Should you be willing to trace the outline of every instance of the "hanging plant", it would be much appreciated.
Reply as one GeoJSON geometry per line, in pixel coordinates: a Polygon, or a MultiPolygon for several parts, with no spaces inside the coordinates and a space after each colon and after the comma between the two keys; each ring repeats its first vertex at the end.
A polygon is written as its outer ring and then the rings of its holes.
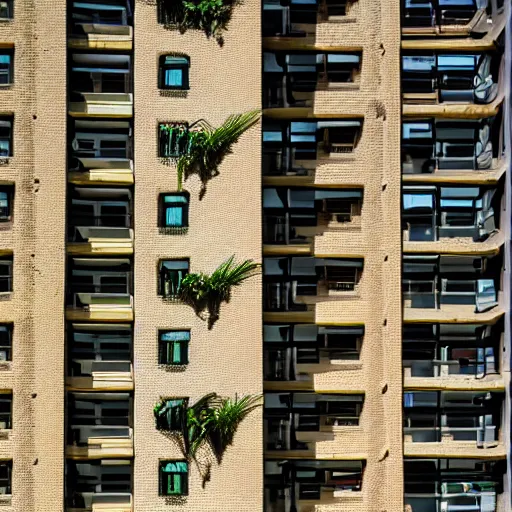
{"type": "MultiPolygon", "coordinates": [[[[234,437],[240,423],[255,409],[261,406],[261,397],[257,395],[248,395],[241,398],[235,397],[235,399],[219,397],[216,393],[211,393],[204,396],[188,408],[184,401],[180,410],[171,413],[180,417],[181,431],[183,442],[182,451],[187,458],[194,459],[198,451],[205,443],[211,445],[219,464],[227,447],[233,443],[234,437]]],[[[162,421],[162,415],[167,414],[166,408],[171,401],[163,398],[153,409],[158,430],[176,432],[175,423],[162,421]]]]}
{"type": "Polygon", "coordinates": [[[208,328],[211,329],[219,317],[221,302],[229,302],[231,294],[231,290],[233,286],[238,286],[247,279],[255,275],[260,265],[252,260],[248,260],[238,263],[234,262],[234,256],[232,256],[224,262],[210,275],[199,273],[189,273],[183,279],[180,286],[180,299],[193,307],[199,317],[206,309],[208,312],[208,328]]]}
{"type": "Polygon", "coordinates": [[[182,190],[183,180],[194,174],[198,175],[202,184],[201,197],[204,195],[208,181],[219,174],[218,168],[225,156],[230,153],[233,145],[238,141],[242,134],[255,124],[259,118],[258,110],[231,116],[218,128],[214,128],[205,121],[199,121],[188,134],[188,144],[187,151],[179,157],[177,164],[178,182],[178,190],[182,190]]]}
{"type": "Polygon", "coordinates": [[[238,0],[159,0],[158,5],[158,22],[167,26],[176,27],[182,33],[189,29],[194,29],[203,31],[207,37],[214,37],[221,46],[223,43],[222,33],[226,30],[235,6],[242,2],[238,0]]]}

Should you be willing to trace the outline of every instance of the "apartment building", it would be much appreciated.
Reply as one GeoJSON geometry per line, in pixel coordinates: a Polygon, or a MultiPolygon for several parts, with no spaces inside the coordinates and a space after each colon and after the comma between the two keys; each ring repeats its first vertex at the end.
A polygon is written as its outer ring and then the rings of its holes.
{"type": "Polygon", "coordinates": [[[510,303],[510,2],[503,0],[223,0],[220,6],[205,0],[0,0],[0,507],[11,512],[161,512],[169,510],[221,512],[504,512],[511,510],[510,303]]]}

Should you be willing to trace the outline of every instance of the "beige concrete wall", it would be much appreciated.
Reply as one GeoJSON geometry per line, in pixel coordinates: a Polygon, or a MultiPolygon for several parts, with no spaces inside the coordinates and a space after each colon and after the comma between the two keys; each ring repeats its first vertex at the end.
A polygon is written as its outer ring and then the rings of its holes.
{"type": "Polygon", "coordinates": [[[12,226],[0,232],[0,248],[14,252],[14,290],[11,296],[2,298],[0,305],[0,322],[14,322],[12,371],[0,374],[0,388],[14,390],[12,442],[0,441],[0,458],[13,458],[12,507],[5,509],[20,512],[62,510],[63,483],[63,365],[64,361],[63,340],[64,235],[66,174],[65,163],[66,98],[65,85],[66,36],[65,23],[66,2],[59,0],[45,1],[15,0],[14,20],[0,22],[0,43],[15,45],[15,85],[0,90],[0,112],[14,114],[14,156],[0,168],[0,183],[15,185],[14,218],[12,226]],[[12,448],[4,450],[4,443],[12,448]]]}
{"type": "MultiPolygon", "coordinates": [[[[162,164],[157,157],[157,122],[162,121],[185,120],[191,122],[203,118],[217,127],[230,115],[260,107],[260,1],[248,0],[235,10],[222,48],[199,31],[189,31],[184,34],[167,30],[157,24],[155,6],[143,1],[135,2],[135,120],[134,131],[135,157],[135,326],[134,334],[135,422],[134,500],[136,512],[156,512],[170,509],[166,498],[158,496],[158,459],[183,458],[174,443],[155,430],[152,408],[160,396],[185,396],[194,401],[210,391],[232,397],[262,391],[261,281],[259,276],[234,290],[231,303],[222,305],[220,319],[210,331],[188,306],[163,302],[157,295],[157,265],[160,258],[190,258],[190,272],[210,272],[233,253],[240,259],[261,259],[261,228],[260,129],[257,125],[244,135],[220,167],[220,175],[212,180],[203,199],[198,200],[199,182],[193,177],[183,187],[191,193],[189,228],[187,235],[160,235],[158,228],[158,194],[177,190],[176,168],[162,164]],[[191,328],[190,363],[183,372],[170,372],[157,366],[157,331],[166,328],[191,328]],[[190,90],[185,98],[163,96],[157,88],[159,55],[170,52],[182,52],[190,56],[190,90]]],[[[184,511],[262,511],[263,484],[262,425],[261,410],[250,415],[241,425],[220,466],[213,462],[210,479],[203,489],[198,469],[193,463],[190,468],[189,495],[178,508],[184,511]]]]}

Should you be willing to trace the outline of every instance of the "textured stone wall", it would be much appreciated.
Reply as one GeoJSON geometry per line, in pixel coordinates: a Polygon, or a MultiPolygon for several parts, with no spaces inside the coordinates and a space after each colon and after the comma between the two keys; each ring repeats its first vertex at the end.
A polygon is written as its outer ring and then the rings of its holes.
{"type": "MultiPolygon", "coordinates": [[[[242,423],[220,466],[213,461],[210,479],[203,488],[201,475],[194,463],[190,468],[188,498],[179,500],[180,507],[169,507],[170,501],[158,496],[158,463],[160,459],[183,458],[174,442],[155,430],[152,408],[161,395],[189,397],[193,402],[209,391],[232,397],[262,391],[261,280],[259,276],[235,289],[230,303],[222,305],[220,319],[210,331],[188,306],[163,302],[157,295],[157,265],[160,258],[190,258],[190,272],[210,272],[233,253],[240,259],[251,258],[261,261],[261,212],[260,129],[259,124],[246,133],[220,166],[220,175],[211,180],[203,200],[198,199],[200,184],[195,177],[185,182],[184,189],[190,192],[189,232],[185,235],[163,235],[157,230],[159,193],[177,191],[176,167],[164,165],[157,157],[157,125],[159,121],[183,120],[191,123],[201,118],[218,127],[229,115],[260,108],[261,72],[260,1],[248,0],[234,10],[223,48],[200,32],[191,30],[184,34],[166,29],[157,23],[155,6],[143,1],[136,1],[134,52],[135,74],[134,98],[135,102],[134,144],[135,150],[135,320],[134,343],[135,399],[134,411],[135,425],[134,500],[136,512],[156,512],[178,508],[184,511],[262,511],[262,483],[263,475],[261,410],[255,412],[242,423]],[[157,357],[157,332],[166,328],[191,328],[190,363],[183,372],[171,372],[159,367],[157,357]],[[157,87],[159,55],[173,52],[185,53],[190,57],[190,89],[185,98],[161,94],[157,87]]],[[[208,462],[205,456],[202,469],[204,473],[208,462]]]]}
{"type": "Polygon", "coordinates": [[[65,164],[66,100],[66,32],[65,28],[66,4],[63,0],[15,0],[14,20],[0,22],[0,45],[15,47],[14,86],[0,88],[0,112],[14,114],[14,154],[7,164],[0,166],[0,183],[15,185],[13,224],[0,231],[0,249],[14,254],[14,292],[9,296],[1,296],[0,321],[14,323],[12,371],[0,372],[0,389],[13,389],[13,428],[10,441],[0,441],[0,459],[13,459],[12,506],[4,509],[21,512],[40,511],[57,512],[63,509],[63,454],[64,338],[63,315],[65,210],[66,173],[65,164]]]}

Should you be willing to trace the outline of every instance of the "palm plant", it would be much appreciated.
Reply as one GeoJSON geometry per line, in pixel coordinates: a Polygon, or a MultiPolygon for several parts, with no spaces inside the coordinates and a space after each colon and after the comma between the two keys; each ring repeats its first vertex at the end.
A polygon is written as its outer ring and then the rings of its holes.
{"type": "Polygon", "coordinates": [[[202,273],[194,273],[188,274],[183,278],[180,288],[180,299],[191,305],[199,316],[206,309],[209,314],[209,328],[213,327],[214,323],[218,320],[220,311],[220,306],[222,302],[229,302],[231,294],[232,287],[238,286],[250,277],[254,276],[260,265],[252,260],[245,260],[239,263],[236,263],[233,255],[224,262],[209,276],[202,273]]]}
{"type": "Polygon", "coordinates": [[[207,37],[215,37],[219,44],[223,45],[222,32],[226,29],[231,17],[234,6],[238,4],[239,0],[159,0],[159,22],[165,25],[171,25],[177,27],[182,33],[189,29],[195,29],[204,31],[207,37]]]}
{"type": "Polygon", "coordinates": [[[182,184],[191,174],[198,174],[202,184],[201,196],[205,194],[207,181],[219,174],[218,167],[226,155],[231,152],[232,146],[238,141],[242,134],[257,122],[259,118],[259,111],[255,110],[240,114],[230,116],[219,128],[214,128],[202,119],[189,134],[188,151],[178,159],[177,165],[178,183],[178,190],[182,190],[182,184]]]}
{"type": "Polygon", "coordinates": [[[195,459],[198,451],[205,443],[209,443],[213,449],[220,464],[224,452],[228,446],[232,444],[238,426],[252,411],[261,405],[261,396],[248,395],[238,399],[220,398],[216,393],[211,393],[204,396],[188,407],[183,415],[185,420],[182,424],[182,429],[184,456],[195,459]]]}

